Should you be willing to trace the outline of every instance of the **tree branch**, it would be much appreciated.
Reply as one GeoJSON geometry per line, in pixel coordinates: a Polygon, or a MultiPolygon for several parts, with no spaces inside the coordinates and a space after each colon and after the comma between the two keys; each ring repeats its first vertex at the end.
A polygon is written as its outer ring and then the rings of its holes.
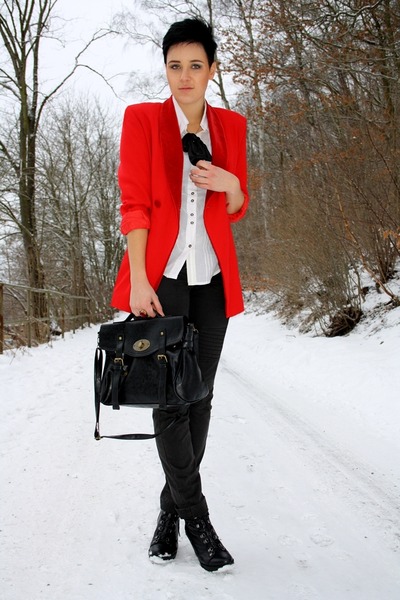
{"type": "Polygon", "coordinates": [[[15,162],[12,157],[3,141],[0,138],[0,149],[6,157],[17,176],[18,178],[19,174],[19,163],[15,162]]]}
{"type": "Polygon", "coordinates": [[[91,39],[75,57],[75,64],[72,70],[57,84],[55,88],[44,97],[39,106],[36,123],[36,131],[40,122],[40,118],[45,106],[48,102],[63,86],[74,74],[79,67],[87,68],[88,69],[101,77],[114,93],[116,97],[118,97],[109,81],[99,72],[88,65],[79,63],[80,58],[93,43],[109,35],[117,32],[110,30],[105,30],[101,29],[93,35],[91,39]]]}

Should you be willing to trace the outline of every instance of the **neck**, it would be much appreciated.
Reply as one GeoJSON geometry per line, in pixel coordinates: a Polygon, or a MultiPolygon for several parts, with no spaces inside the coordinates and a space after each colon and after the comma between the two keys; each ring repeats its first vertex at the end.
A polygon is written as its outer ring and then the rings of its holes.
{"type": "Polygon", "coordinates": [[[203,100],[197,105],[182,105],[178,103],[188,121],[187,131],[192,133],[196,133],[201,130],[200,124],[203,117],[205,105],[205,101],[203,100]]]}
{"type": "Polygon", "coordinates": [[[187,128],[187,132],[196,134],[203,130],[202,129],[200,125],[201,124],[193,123],[188,123],[187,128]]]}

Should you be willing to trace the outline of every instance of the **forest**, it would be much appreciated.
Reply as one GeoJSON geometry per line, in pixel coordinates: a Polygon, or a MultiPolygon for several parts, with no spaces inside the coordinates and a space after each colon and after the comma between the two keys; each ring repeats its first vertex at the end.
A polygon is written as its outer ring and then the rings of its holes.
{"type": "MultiPolygon", "coordinates": [[[[251,207],[245,220],[234,228],[245,291],[267,297],[264,310],[275,309],[283,320],[299,319],[303,332],[317,326],[324,335],[339,335],[350,331],[361,318],[366,295],[372,286],[387,297],[387,306],[398,306],[400,302],[391,285],[400,264],[400,0],[332,0],[266,0],[148,1],[132,1],[130,10],[113,16],[109,32],[136,43],[159,47],[167,23],[189,16],[203,17],[213,25],[218,43],[218,73],[212,87],[219,105],[243,113],[248,119],[248,152],[251,207]]],[[[91,298],[99,315],[106,315],[110,294],[125,242],[119,231],[118,151],[120,122],[94,99],[63,94],[63,87],[79,67],[79,55],[70,73],[48,90],[41,85],[42,41],[54,31],[58,0],[3,0],[0,11],[0,281],[91,298]]],[[[132,72],[128,83],[143,100],[161,100],[169,93],[157,77],[150,80],[132,72]]],[[[34,292],[30,296],[32,318],[38,322],[50,311],[45,295],[34,292]]],[[[26,300],[15,292],[9,304],[27,313],[26,300]]],[[[82,50],[97,43],[95,34],[82,50]]],[[[59,307],[50,307],[56,322],[59,307]]]]}

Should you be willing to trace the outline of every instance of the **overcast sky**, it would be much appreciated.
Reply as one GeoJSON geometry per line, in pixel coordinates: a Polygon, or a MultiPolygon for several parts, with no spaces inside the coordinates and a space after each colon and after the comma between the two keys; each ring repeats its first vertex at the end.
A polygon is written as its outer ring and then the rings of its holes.
{"type": "MultiPolygon", "coordinates": [[[[53,20],[53,26],[62,28],[59,35],[63,41],[47,41],[43,47],[42,64],[42,78],[49,86],[71,70],[75,56],[96,31],[109,26],[115,13],[133,8],[133,2],[129,0],[58,0],[53,14],[60,16],[62,20],[53,20]]],[[[158,67],[161,56],[155,57],[153,52],[136,45],[128,44],[125,38],[109,36],[94,43],[90,50],[85,53],[81,60],[100,72],[107,78],[112,78],[112,83],[120,99],[116,99],[103,80],[86,69],[79,69],[67,87],[81,93],[86,93],[100,97],[105,102],[119,110],[127,104],[137,101],[133,93],[127,91],[127,78],[129,73],[133,71],[149,72],[158,67]]]]}

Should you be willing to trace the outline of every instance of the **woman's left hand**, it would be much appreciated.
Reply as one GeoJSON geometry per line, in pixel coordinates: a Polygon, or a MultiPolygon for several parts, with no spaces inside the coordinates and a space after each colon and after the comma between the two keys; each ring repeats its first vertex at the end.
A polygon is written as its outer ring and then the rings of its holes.
{"type": "Polygon", "coordinates": [[[193,167],[190,172],[190,178],[195,185],[200,188],[218,192],[236,193],[240,189],[239,179],[231,173],[221,168],[214,165],[210,162],[202,160],[197,163],[196,167],[193,167]]]}
{"type": "Polygon", "coordinates": [[[190,179],[198,188],[218,192],[225,192],[227,199],[227,212],[230,214],[237,212],[243,204],[244,200],[244,195],[240,187],[240,181],[235,175],[221,168],[214,165],[210,162],[202,160],[190,170],[190,179]]]}

